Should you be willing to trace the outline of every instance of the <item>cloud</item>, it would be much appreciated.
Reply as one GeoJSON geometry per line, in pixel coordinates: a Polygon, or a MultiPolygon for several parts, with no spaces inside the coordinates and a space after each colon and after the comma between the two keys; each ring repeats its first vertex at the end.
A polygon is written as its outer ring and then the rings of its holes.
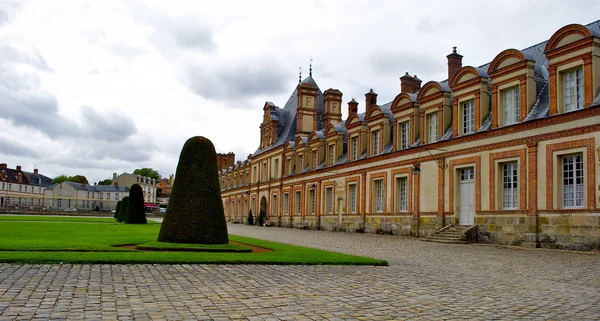
{"type": "Polygon", "coordinates": [[[89,106],[82,106],[81,110],[82,114],[85,131],[89,137],[110,141],[121,141],[133,135],[137,132],[137,129],[133,119],[123,114],[113,113],[102,114],[95,110],[89,106]]]}
{"type": "Polygon", "coordinates": [[[29,65],[38,69],[42,71],[52,71],[43,57],[35,47],[29,48],[28,52],[25,50],[20,50],[12,46],[0,44],[0,55],[3,61],[3,64],[9,63],[16,64],[24,64],[29,65]]]}
{"type": "Polygon", "coordinates": [[[444,69],[445,67],[443,63],[444,60],[437,57],[432,57],[428,54],[413,52],[400,51],[388,51],[376,52],[371,56],[369,61],[371,66],[377,71],[383,73],[402,73],[398,75],[398,77],[402,76],[404,72],[408,72],[412,75],[417,74],[431,74],[444,69]]]}
{"type": "Polygon", "coordinates": [[[0,27],[8,21],[8,15],[4,10],[0,9],[0,27]]]}
{"type": "MultiPolygon", "coordinates": [[[[264,60],[241,62],[235,65],[226,65],[216,66],[209,64],[204,64],[200,65],[194,64],[187,66],[186,75],[186,81],[187,85],[193,92],[202,97],[208,99],[217,100],[238,101],[247,100],[259,96],[280,94],[289,89],[289,73],[281,66],[274,62],[266,59],[264,60]]],[[[251,106],[236,104],[232,107],[239,107],[243,108],[251,106]]]]}
{"type": "Polygon", "coordinates": [[[22,142],[9,140],[7,137],[0,139],[0,149],[3,154],[18,156],[25,157],[40,157],[41,155],[37,150],[33,148],[28,144],[23,144],[22,142]]]}

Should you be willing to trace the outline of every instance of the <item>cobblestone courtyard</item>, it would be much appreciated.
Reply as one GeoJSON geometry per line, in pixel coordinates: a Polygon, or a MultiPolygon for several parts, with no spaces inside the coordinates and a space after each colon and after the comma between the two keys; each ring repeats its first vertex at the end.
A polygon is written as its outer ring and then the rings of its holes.
{"type": "Polygon", "coordinates": [[[422,242],[413,238],[364,234],[340,233],[282,228],[264,228],[240,225],[229,225],[230,233],[281,242],[389,260],[390,267],[315,266],[199,265],[28,265],[0,263],[0,320],[81,320],[232,320],[390,320],[395,319],[428,320],[466,319],[477,320],[598,320],[600,316],[600,254],[545,250],[530,250],[488,245],[447,245],[422,242]]]}

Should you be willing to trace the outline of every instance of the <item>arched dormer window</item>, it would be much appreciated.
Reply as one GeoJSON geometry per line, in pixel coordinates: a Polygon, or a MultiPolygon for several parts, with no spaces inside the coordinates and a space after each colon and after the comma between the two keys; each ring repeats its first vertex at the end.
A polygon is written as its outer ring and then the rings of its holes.
{"type": "Polygon", "coordinates": [[[308,143],[310,152],[310,161],[309,166],[311,171],[316,170],[321,165],[325,158],[325,137],[324,133],[321,129],[320,131],[316,131],[312,132],[308,139],[308,143]]]}
{"type": "Polygon", "coordinates": [[[296,173],[301,173],[305,172],[308,166],[307,160],[310,150],[308,142],[308,138],[304,136],[297,136],[295,143],[295,147],[297,159],[296,164],[296,173]]]}
{"type": "Polygon", "coordinates": [[[488,69],[488,73],[492,82],[492,128],[500,127],[515,124],[524,121],[535,102],[536,98],[536,83],[534,78],[535,62],[533,57],[525,56],[523,52],[515,49],[507,49],[498,54],[491,63],[488,69]]]}
{"type": "Polygon", "coordinates": [[[401,93],[393,100],[391,110],[393,114],[394,124],[393,132],[395,145],[395,150],[400,150],[408,148],[414,144],[419,137],[421,122],[420,120],[419,105],[416,94],[408,93],[401,93]]]}
{"type": "Polygon", "coordinates": [[[295,148],[295,142],[293,141],[289,141],[285,143],[284,148],[284,156],[285,172],[285,176],[290,176],[295,174],[296,172],[297,160],[295,148]]]}
{"type": "Polygon", "coordinates": [[[368,129],[364,112],[359,114],[353,114],[349,116],[346,122],[346,126],[348,133],[348,145],[349,143],[348,152],[349,156],[348,158],[348,162],[355,161],[361,158],[365,152],[367,147],[367,137],[368,129]]]}
{"type": "Polygon", "coordinates": [[[596,89],[600,87],[600,57],[594,52],[600,45],[600,32],[578,24],[572,24],[561,28],[549,39],[544,50],[548,63],[550,98],[549,114],[551,115],[578,110],[588,107],[598,93],[596,89]]]}
{"type": "Polygon", "coordinates": [[[368,136],[368,147],[369,145],[368,154],[370,156],[376,156],[382,153],[391,140],[390,133],[390,124],[391,112],[388,105],[386,106],[379,106],[375,105],[370,108],[366,115],[366,120],[369,131],[368,136]]]}
{"type": "Polygon", "coordinates": [[[325,135],[327,147],[326,164],[328,166],[334,166],[340,157],[344,152],[344,136],[348,133],[343,123],[336,124],[330,124],[326,127],[325,131],[325,135]]]}
{"type": "Polygon", "coordinates": [[[458,70],[450,82],[450,87],[453,93],[453,137],[471,134],[478,131],[483,121],[490,111],[490,98],[488,90],[488,75],[486,71],[476,67],[466,66],[458,70]]]}
{"type": "Polygon", "coordinates": [[[450,88],[446,83],[440,83],[436,81],[430,81],[425,84],[418,93],[417,100],[420,106],[420,129],[420,140],[422,144],[432,143],[441,139],[447,129],[451,126],[452,118],[451,100],[450,97],[451,93],[450,88]]]}

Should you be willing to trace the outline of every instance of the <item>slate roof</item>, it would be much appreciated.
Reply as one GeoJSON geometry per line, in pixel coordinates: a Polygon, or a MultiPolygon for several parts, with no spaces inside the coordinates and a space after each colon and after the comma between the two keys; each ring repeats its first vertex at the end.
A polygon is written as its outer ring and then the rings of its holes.
{"type": "Polygon", "coordinates": [[[0,180],[3,182],[12,183],[31,185],[30,184],[27,175],[25,175],[25,173],[21,171],[17,171],[16,169],[6,168],[2,168],[4,169],[0,169],[0,173],[2,173],[6,174],[5,178],[0,180]],[[19,177],[18,173],[22,173],[21,180],[20,182],[18,178],[19,177]]]}
{"type": "Polygon", "coordinates": [[[44,175],[28,172],[23,171],[23,173],[27,178],[30,184],[30,185],[34,185],[44,187],[51,186],[53,183],[52,179],[44,175]]]}
{"type": "MultiPolygon", "coordinates": [[[[64,183],[71,187],[75,190],[91,192],[128,192],[130,189],[124,186],[119,186],[115,187],[114,185],[91,185],[65,181],[64,183]]],[[[51,189],[61,184],[55,184],[49,187],[51,189]]]]}

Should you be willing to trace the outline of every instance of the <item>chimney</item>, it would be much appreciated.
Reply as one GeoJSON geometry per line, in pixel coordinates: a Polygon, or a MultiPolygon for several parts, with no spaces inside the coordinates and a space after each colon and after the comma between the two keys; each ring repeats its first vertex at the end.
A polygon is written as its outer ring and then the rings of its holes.
{"type": "Polygon", "coordinates": [[[0,169],[6,169],[7,168],[7,164],[5,163],[0,163],[0,169]]]}
{"type": "Polygon", "coordinates": [[[365,93],[366,107],[366,112],[368,113],[373,106],[377,105],[377,94],[372,90],[374,89],[370,89],[370,90],[366,95],[365,93]]]}
{"type": "Polygon", "coordinates": [[[117,178],[117,173],[113,173],[113,180],[117,178]]]}
{"type": "Polygon", "coordinates": [[[34,169],[34,174],[38,174],[38,169],[36,169],[38,168],[34,169]]]}
{"type": "Polygon", "coordinates": [[[402,93],[415,93],[419,91],[421,87],[421,83],[422,81],[416,76],[418,75],[410,76],[408,72],[406,72],[405,75],[400,78],[401,92],[402,93]]]}
{"type": "Polygon", "coordinates": [[[342,93],[337,89],[329,88],[323,93],[324,97],[324,126],[331,124],[336,124],[341,122],[341,113],[342,93]]]}
{"type": "Polygon", "coordinates": [[[119,185],[118,182],[114,182],[113,185],[115,188],[118,188],[119,185]]]}
{"type": "Polygon", "coordinates": [[[447,55],[448,63],[448,80],[449,84],[452,80],[452,79],[456,73],[462,66],[462,60],[463,56],[457,53],[456,48],[458,47],[453,47],[453,51],[451,54],[447,55]]]}
{"type": "Polygon", "coordinates": [[[354,97],[349,103],[348,101],[348,117],[349,117],[354,114],[357,114],[358,110],[358,105],[359,103],[355,101],[354,97]]]}
{"type": "Polygon", "coordinates": [[[17,165],[16,167],[16,171],[22,171],[22,169],[21,165],[17,165]]]}

